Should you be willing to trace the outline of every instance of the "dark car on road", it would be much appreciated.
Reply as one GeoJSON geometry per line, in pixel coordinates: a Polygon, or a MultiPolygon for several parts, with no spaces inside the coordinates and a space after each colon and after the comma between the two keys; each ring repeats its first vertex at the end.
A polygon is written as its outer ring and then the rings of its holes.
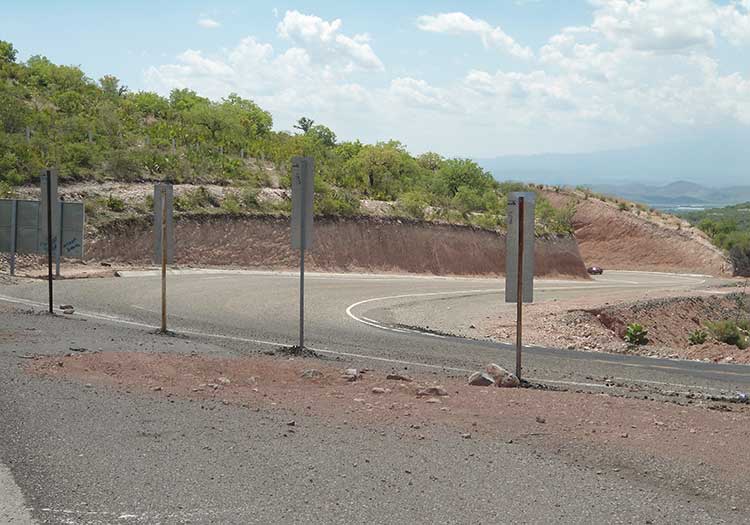
{"type": "Polygon", "coordinates": [[[592,266],[588,268],[587,267],[587,272],[592,275],[602,275],[604,270],[600,267],[596,266],[592,266]]]}

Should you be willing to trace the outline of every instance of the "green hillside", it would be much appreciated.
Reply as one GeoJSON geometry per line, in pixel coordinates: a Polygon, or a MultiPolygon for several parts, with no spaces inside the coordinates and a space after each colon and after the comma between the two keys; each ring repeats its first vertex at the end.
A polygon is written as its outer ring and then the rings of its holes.
{"type": "MultiPolygon", "coordinates": [[[[112,75],[93,81],[79,67],[57,65],[38,55],[20,64],[12,44],[0,41],[0,194],[11,194],[14,187],[35,183],[43,166],[58,167],[62,183],[78,181],[170,181],[175,183],[214,184],[237,187],[239,197],[226,206],[231,212],[254,212],[259,205],[252,192],[272,184],[268,170],[259,166],[272,164],[277,177],[273,184],[289,187],[288,162],[293,155],[312,155],[316,162],[316,212],[337,215],[361,214],[360,199],[396,201],[394,213],[425,219],[475,224],[487,228],[503,227],[506,193],[522,185],[498,182],[470,159],[446,159],[432,152],[414,157],[396,140],[374,144],[338,141],[332,129],[302,117],[293,133],[273,130],[273,116],[251,101],[230,93],[220,101],[211,101],[188,89],[174,89],[167,98],[151,92],[132,92],[112,75]]],[[[539,205],[539,229],[544,232],[569,233],[571,210],[556,211],[543,199],[539,205]]],[[[209,199],[194,199],[196,208],[222,205],[209,199]]],[[[109,210],[116,213],[121,206],[112,206],[109,210]]]]}
{"type": "Polygon", "coordinates": [[[746,276],[750,275],[750,202],[727,207],[685,212],[680,215],[710,236],[716,245],[728,251],[733,261],[737,274],[746,276]]]}

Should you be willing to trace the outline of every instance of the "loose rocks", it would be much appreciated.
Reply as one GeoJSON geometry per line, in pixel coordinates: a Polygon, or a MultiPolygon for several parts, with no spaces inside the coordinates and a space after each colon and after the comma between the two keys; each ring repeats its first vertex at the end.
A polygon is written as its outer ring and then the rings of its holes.
{"type": "Polygon", "coordinates": [[[520,382],[517,376],[496,364],[493,363],[486,366],[485,372],[494,379],[495,383],[498,387],[512,388],[520,386],[520,382]]]}
{"type": "Polygon", "coordinates": [[[401,381],[408,382],[412,382],[413,380],[412,378],[406,375],[391,373],[392,374],[387,374],[386,379],[389,380],[401,381]]]}
{"type": "Polygon", "coordinates": [[[495,385],[495,381],[493,377],[486,373],[482,372],[475,372],[470,376],[468,380],[468,384],[472,386],[491,386],[495,385]]]}
{"type": "Polygon", "coordinates": [[[360,378],[360,374],[358,370],[354,368],[350,368],[345,370],[342,377],[348,381],[349,382],[353,382],[360,378]]]}
{"type": "Polygon", "coordinates": [[[311,380],[320,379],[323,377],[323,373],[320,371],[316,369],[307,369],[302,372],[301,377],[304,379],[309,379],[311,380]]]}
{"type": "Polygon", "coordinates": [[[448,396],[448,392],[441,386],[431,386],[433,387],[428,387],[420,389],[416,392],[418,397],[431,396],[438,396],[443,397],[448,396]]]}

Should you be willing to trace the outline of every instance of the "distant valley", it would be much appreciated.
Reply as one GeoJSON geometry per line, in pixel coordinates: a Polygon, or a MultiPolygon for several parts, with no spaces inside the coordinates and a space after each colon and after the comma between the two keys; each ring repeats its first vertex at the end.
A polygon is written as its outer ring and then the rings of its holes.
{"type": "Polygon", "coordinates": [[[585,185],[593,191],[610,196],[614,196],[636,202],[643,203],[656,208],[670,210],[688,208],[702,209],[723,207],[750,201],[750,185],[719,188],[713,188],[690,182],[679,181],[661,186],[656,186],[637,184],[595,184],[585,185]]]}

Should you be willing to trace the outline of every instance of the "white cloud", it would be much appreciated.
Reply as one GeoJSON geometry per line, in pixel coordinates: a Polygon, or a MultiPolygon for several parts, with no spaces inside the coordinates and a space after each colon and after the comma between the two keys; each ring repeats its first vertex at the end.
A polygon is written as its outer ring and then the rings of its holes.
{"type": "Polygon", "coordinates": [[[207,17],[203,17],[198,20],[197,24],[201,27],[209,29],[219,28],[221,25],[218,21],[207,17]]]}
{"type": "Polygon", "coordinates": [[[592,28],[604,35],[610,42],[640,50],[667,53],[683,53],[710,49],[715,46],[717,35],[726,36],[734,45],[750,40],[750,19],[747,0],[737,0],[723,6],[708,0],[592,0],[595,10],[592,28]]]}
{"type": "Polygon", "coordinates": [[[478,35],[485,47],[496,47],[502,49],[511,55],[523,59],[529,59],[533,57],[533,52],[527,47],[521,46],[500,27],[493,27],[486,21],[479,19],[474,19],[461,12],[453,12],[451,13],[442,13],[435,15],[425,15],[418,18],[417,25],[420,30],[424,31],[457,35],[466,33],[478,35]]]}
{"type": "MultiPolygon", "coordinates": [[[[621,148],[662,139],[684,131],[727,125],[750,125],[750,70],[733,68],[715,50],[722,43],[740,46],[748,45],[748,0],[717,4],[704,0],[592,0],[591,18],[551,36],[536,54],[516,51],[527,60],[519,70],[475,67],[459,72],[454,80],[438,83],[406,69],[386,78],[384,65],[373,50],[369,34],[344,34],[342,21],[288,11],[277,24],[278,46],[247,36],[231,48],[213,53],[189,48],[169,63],[149,68],[145,75],[150,86],[163,93],[174,87],[188,87],[217,100],[233,91],[252,99],[273,113],[277,127],[286,130],[303,114],[332,127],[341,138],[371,141],[399,138],[416,151],[432,149],[448,154],[490,156],[502,153],[526,153],[621,148]]],[[[525,49],[495,27],[460,14],[420,18],[421,30],[477,34],[488,47],[525,49]]]]}
{"type": "Polygon", "coordinates": [[[316,58],[326,62],[340,62],[349,72],[358,69],[380,71],[384,70],[384,66],[369,44],[369,36],[361,35],[347,36],[340,32],[343,22],[339,19],[328,22],[317,16],[303,14],[295,10],[286,12],[284,17],[277,27],[277,31],[280,36],[307,50],[316,58]]]}

